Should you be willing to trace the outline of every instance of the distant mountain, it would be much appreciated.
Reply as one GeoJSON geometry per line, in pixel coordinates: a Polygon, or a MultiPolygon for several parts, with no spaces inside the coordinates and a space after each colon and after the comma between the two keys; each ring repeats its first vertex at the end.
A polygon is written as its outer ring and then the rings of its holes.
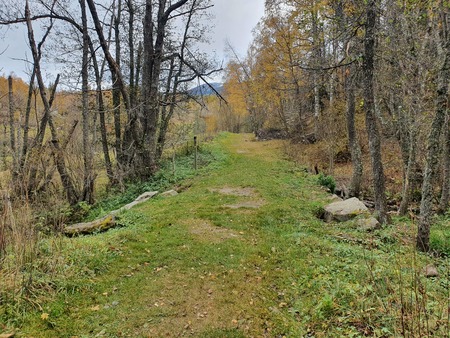
{"type": "Polygon", "coordinates": [[[200,85],[196,87],[192,88],[188,90],[188,94],[194,96],[206,96],[213,95],[216,93],[210,88],[212,87],[220,94],[222,94],[224,88],[223,83],[210,83],[209,85],[205,84],[200,85]]]}

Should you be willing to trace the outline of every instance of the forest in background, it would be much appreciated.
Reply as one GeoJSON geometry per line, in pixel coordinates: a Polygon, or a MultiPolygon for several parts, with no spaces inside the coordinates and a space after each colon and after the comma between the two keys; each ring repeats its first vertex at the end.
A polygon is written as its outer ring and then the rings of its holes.
{"type": "MultiPolygon", "coordinates": [[[[261,138],[274,136],[292,140],[291,155],[301,151],[309,154],[306,165],[332,176],[339,173],[339,164],[351,164],[351,177],[340,188],[345,197],[362,196],[372,199],[378,220],[389,224],[392,200],[398,203],[398,213],[418,218],[417,249],[429,252],[429,236],[435,213],[448,214],[450,177],[449,116],[447,107],[450,58],[450,33],[449,5],[444,1],[335,1],[267,0],[265,15],[255,29],[254,38],[246,57],[242,58],[229,46],[230,61],[225,68],[225,81],[223,95],[210,86],[216,96],[200,97],[191,95],[189,89],[197,81],[208,83],[208,77],[222,70],[200,50],[199,43],[205,43],[207,9],[214,5],[210,0],[151,1],[115,0],[98,3],[91,1],[40,0],[21,4],[9,0],[0,5],[0,24],[5,27],[26,24],[31,56],[28,80],[2,77],[0,82],[2,119],[2,186],[5,215],[0,231],[0,252],[6,252],[12,222],[33,224],[36,220],[36,211],[52,207],[57,213],[48,219],[56,229],[80,209],[94,203],[99,189],[125,189],[127,183],[153,179],[166,150],[172,154],[196,134],[213,135],[220,131],[251,132],[261,138]],[[48,61],[60,65],[62,71],[51,84],[44,84],[45,65],[48,61]],[[386,175],[387,162],[395,162],[397,176],[386,175]],[[392,190],[392,180],[401,187],[399,191],[392,190]]],[[[29,225],[30,233],[38,231],[29,225]]]]}
{"type": "MultiPolygon", "coordinates": [[[[244,59],[235,54],[226,71],[225,96],[230,104],[216,117],[230,131],[249,130],[263,137],[269,133],[291,139],[295,143],[306,145],[290,151],[308,152],[306,165],[331,175],[339,171],[335,164],[351,162],[351,174],[342,189],[346,197],[360,196],[362,192],[373,200],[378,219],[383,223],[389,223],[389,205],[396,202],[399,215],[418,214],[419,231],[416,246],[423,251],[429,251],[429,231],[435,212],[443,214],[448,213],[450,178],[450,130],[448,107],[448,89],[450,58],[449,4],[444,1],[333,1],[267,0],[265,16],[254,31],[254,39],[244,59]],[[363,162],[370,170],[364,174],[363,162]],[[386,166],[390,174],[386,178],[386,166]]],[[[293,156],[306,159],[301,153],[293,156]]]]}

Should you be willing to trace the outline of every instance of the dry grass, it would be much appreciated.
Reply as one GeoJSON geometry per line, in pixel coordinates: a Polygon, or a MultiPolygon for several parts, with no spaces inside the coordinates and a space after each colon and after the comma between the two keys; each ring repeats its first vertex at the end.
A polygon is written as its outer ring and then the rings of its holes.
{"type": "Polygon", "coordinates": [[[219,243],[225,240],[240,237],[237,233],[227,228],[219,227],[214,225],[210,222],[206,220],[198,219],[189,219],[183,221],[182,224],[188,227],[190,233],[198,240],[202,242],[211,243],[219,243]]]}
{"type": "Polygon", "coordinates": [[[254,188],[246,187],[245,188],[241,187],[223,187],[225,188],[216,189],[218,188],[208,189],[212,192],[215,192],[226,195],[237,196],[248,197],[252,197],[256,195],[256,192],[254,188]]]}
{"type": "MultiPolygon", "coordinates": [[[[339,186],[348,186],[351,179],[352,171],[352,165],[349,160],[341,161],[335,159],[334,167],[332,173],[330,170],[327,146],[326,142],[318,142],[314,144],[298,144],[286,143],[285,149],[288,155],[294,159],[297,163],[307,167],[308,171],[313,172],[316,166],[319,171],[333,176],[339,186]]],[[[400,195],[402,187],[402,168],[403,164],[401,159],[399,146],[397,141],[393,140],[384,140],[382,153],[384,169],[386,178],[386,186],[391,195],[400,195]]],[[[371,161],[367,146],[362,146],[363,156],[363,192],[369,193],[372,189],[371,161]]],[[[337,148],[341,151],[346,151],[345,146],[343,149],[337,148]]]]}

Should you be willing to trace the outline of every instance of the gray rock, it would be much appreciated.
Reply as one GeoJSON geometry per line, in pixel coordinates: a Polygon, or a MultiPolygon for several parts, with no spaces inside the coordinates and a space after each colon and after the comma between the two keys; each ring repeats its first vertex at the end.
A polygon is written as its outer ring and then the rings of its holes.
{"type": "Polygon", "coordinates": [[[354,197],[344,201],[335,202],[325,206],[324,211],[324,218],[326,222],[336,221],[340,222],[344,222],[349,220],[359,215],[363,214],[368,213],[367,207],[358,199],[354,197]]]}
{"type": "Polygon", "coordinates": [[[357,220],[356,224],[357,224],[360,230],[366,231],[370,232],[380,228],[381,225],[377,219],[373,217],[369,217],[371,218],[364,218],[357,220]]]}
{"type": "Polygon", "coordinates": [[[79,223],[68,226],[65,227],[63,231],[65,235],[70,236],[74,236],[84,234],[90,234],[98,232],[103,232],[107,230],[116,226],[116,219],[114,215],[111,214],[99,219],[89,222],[83,223],[79,223]]]}
{"type": "Polygon", "coordinates": [[[178,192],[174,190],[171,190],[167,191],[161,194],[162,197],[172,197],[178,195],[178,192]]]}
{"type": "Polygon", "coordinates": [[[338,202],[343,201],[343,199],[337,195],[335,194],[333,194],[327,198],[328,201],[334,203],[334,202],[338,202]]]}
{"type": "Polygon", "coordinates": [[[431,264],[425,266],[422,271],[423,275],[428,278],[435,277],[439,277],[439,274],[436,267],[431,264]]]}
{"type": "Polygon", "coordinates": [[[154,191],[150,192],[146,192],[137,197],[134,201],[118,209],[111,212],[110,214],[112,215],[116,215],[120,213],[130,209],[135,206],[144,202],[155,196],[160,192],[157,191],[154,191]]]}
{"type": "Polygon", "coordinates": [[[135,201],[144,201],[149,199],[157,195],[158,193],[158,191],[152,191],[150,192],[146,192],[142,194],[135,199],[135,201]]]}

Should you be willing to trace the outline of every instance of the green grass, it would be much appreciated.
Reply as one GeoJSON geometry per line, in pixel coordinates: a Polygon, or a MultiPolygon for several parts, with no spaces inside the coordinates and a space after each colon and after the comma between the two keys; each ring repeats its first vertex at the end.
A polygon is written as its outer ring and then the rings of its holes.
{"type": "Polygon", "coordinates": [[[446,215],[441,216],[438,220],[433,226],[431,230],[430,237],[430,246],[431,250],[437,253],[445,256],[450,257],[450,209],[446,215]]]}
{"type": "Polygon", "coordinates": [[[159,169],[150,181],[135,183],[128,183],[123,189],[124,191],[117,190],[111,191],[94,205],[89,205],[83,202],[79,203],[74,220],[80,220],[80,217],[85,220],[92,220],[100,217],[113,210],[115,210],[128,203],[132,202],[136,197],[145,192],[150,191],[158,191],[162,192],[180,184],[186,183],[187,180],[206,170],[211,170],[220,163],[225,155],[221,149],[208,144],[204,144],[199,147],[197,159],[198,167],[198,172],[194,168],[194,154],[191,149],[187,154],[185,150],[176,154],[175,161],[175,169],[172,158],[163,160],[159,169]]]}
{"type": "Polygon", "coordinates": [[[55,337],[146,337],[183,336],[206,337],[384,337],[401,336],[403,331],[412,338],[432,332],[438,338],[448,333],[449,258],[433,258],[415,253],[413,247],[415,228],[408,220],[396,219],[394,225],[369,233],[360,230],[355,222],[325,224],[314,215],[326,204],[328,196],[317,184],[317,179],[282,158],[280,142],[253,142],[249,135],[222,134],[208,149],[216,159],[193,176],[188,174],[189,183],[180,195],[170,198],[158,197],[136,207],[124,215],[124,227],[93,236],[70,239],[61,238],[58,247],[51,241],[43,242],[38,260],[41,284],[33,287],[27,306],[12,312],[0,310],[0,322],[10,328],[21,327],[16,336],[55,337]],[[428,280],[421,275],[422,267],[433,262],[441,274],[440,279],[428,280]],[[252,196],[223,195],[218,189],[225,188],[252,188],[252,196]],[[258,202],[259,208],[246,207],[234,209],[228,206],[250,201],[258,202]],[[60,258],[60,263],[55,262],[55,254],[60,258]]]}

